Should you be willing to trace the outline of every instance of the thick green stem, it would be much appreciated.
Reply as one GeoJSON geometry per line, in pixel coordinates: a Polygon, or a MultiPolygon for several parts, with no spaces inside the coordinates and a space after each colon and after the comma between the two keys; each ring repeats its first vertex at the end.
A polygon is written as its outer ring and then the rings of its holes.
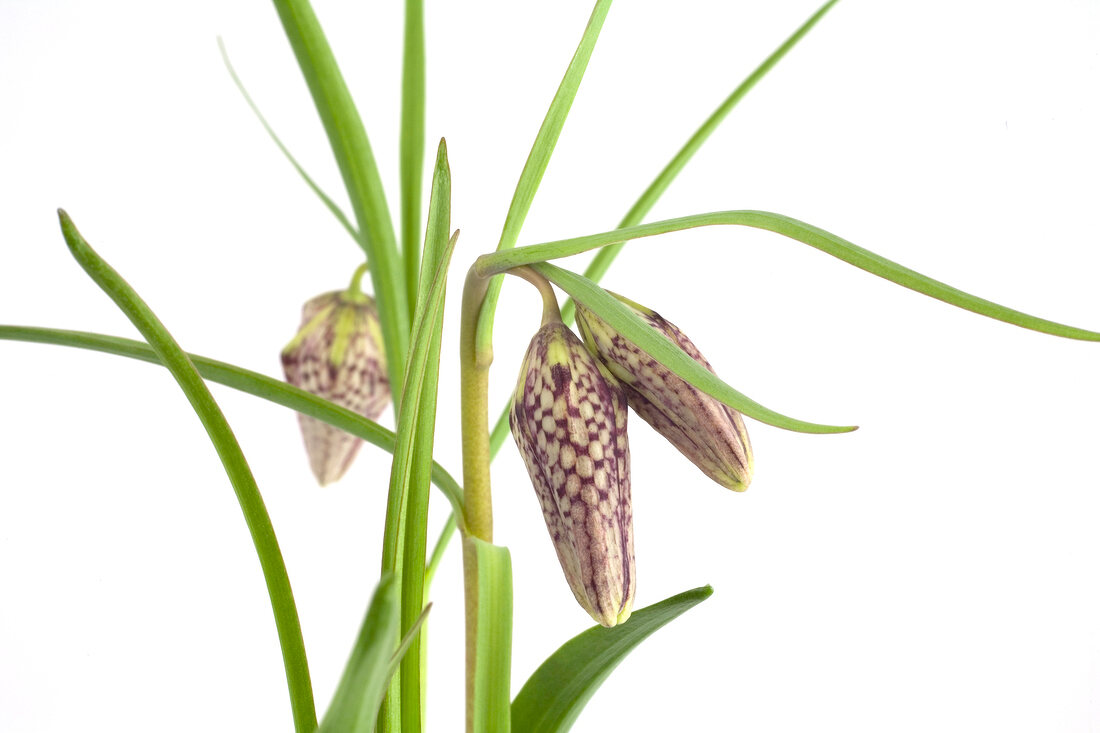
{"type": "MultiPolygon", "coordinates": [[[[461,416],[466,536],[492,542],[492,519],[488,411],[488,375],[492,357],[491,343],[479,346],[477,336],[479,316],[488,291],[489,279],[480,277],[471,270],[468,275],[463,292],[460,334],[461,416]]],[[[473,731],[475,716],[479,590],[476,553],[469,542],[463,542],[466,637],[466,671],[467,731],[473,731]]]]}
{"type": "MultiPolygon", "coordinates": [[[[466,532],[463,544],[464,579],[466,616],[466,659],[467,733],[507,733],[509,717],[509,689],[511,626],[511,568],[506,549],[492,546],[492,514],[490,472],[491,455],[488,416],[488,376],[493,354],[490,333],[479,329],[481,312],[486,305],[491,277],[482,277],[471,267],[463,291],[460,344],[463,466],[466,532]]],[[[561,320],[555,289],[545,277],[530,267],[519,267],[508,272],[532,283],[540,292],[543,302],[542,324],[561,320]]]]}
{"type": "Polygon", "coordinates": [[[478,319],[489,287],[489,278],[480,277],[472,269],[467,278],[463,293],[460,339],[462,442],[466,533],[492,543],[492,518],[488,410],[488,376],[492,358],[492,343],[478,343],[478,319]]]}

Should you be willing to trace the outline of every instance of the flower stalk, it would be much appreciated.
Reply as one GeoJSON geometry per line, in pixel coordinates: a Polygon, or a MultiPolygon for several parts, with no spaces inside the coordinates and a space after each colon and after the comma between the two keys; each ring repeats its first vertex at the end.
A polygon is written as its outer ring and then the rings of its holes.
{"type": "MultiPolygon", "coordinates": [[[[473,733],[477,716],[479,639],[479,614],[485,607],[480,601],[480,573],[476,539],[491,544],[493,524],[491,493],[488,409],[488,378],[492,357],[491,343],[480,344],[478,338],[478,320],[488,292],[489,278],[483,278],[471,269],[468,274],[463,291],[460,321],[460,382],[465,531],[463,547],[466,647],[466,731],[473,733]]],[[[510,626],[511,618],[505,622],[510,626]]]]}

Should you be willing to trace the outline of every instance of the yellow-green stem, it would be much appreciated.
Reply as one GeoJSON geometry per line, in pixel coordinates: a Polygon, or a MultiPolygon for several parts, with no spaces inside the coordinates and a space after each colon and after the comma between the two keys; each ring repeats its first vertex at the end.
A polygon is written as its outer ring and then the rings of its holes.
{"type": "Polygon", "coordinates": [[[467,277],[463,293],[460,337],[461,395],[463,470],[465,493],[465,521],[466,533],[492,543],[492,513],[490,479],[489,428],[488,419],[488,374],[492,359],[492,344],[479,344],[477,336],[478,318],[488,290],[489,278],[482,278],[471,270],[467,277]]]}
{"type": "MultiPolygon", "coordinates": [[[[472,269],[468,274],[463,293],[460,332],[461,412],[463,471],[466,535],[492,542],[492,519],[488,411],[488,375],[492,357],[491,343],[479,346],[477,336],[479,315],[488,291],[489,278],[481,278],[472,269]]],[[[473,731],[476,674],[479,592],[476,554],[468,542],[463,542],[466,637],[466,693],[467,731],[473,731]]]]}
{"type": "Polygon", "coordinates": [[[553,287],[547,279],[530,267],[525,266],[509,270],[507,274],[518,276],[530,283],[538,289],[543,301],[542,325],[553,322],[562,322],[562,316],[558,303],[556,294],[553,287]]]}

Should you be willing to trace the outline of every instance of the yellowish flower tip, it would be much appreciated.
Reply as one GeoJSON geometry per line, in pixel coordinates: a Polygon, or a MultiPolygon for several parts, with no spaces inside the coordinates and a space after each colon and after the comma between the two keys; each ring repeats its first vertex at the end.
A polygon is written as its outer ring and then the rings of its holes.
{"type": "MultiPolygon", "coordinates": [[[[372,298],[361,294],[349,296],[345,290],[319,295],[304,304],[299,331],[282,352],[282,362],[286,378],[289,383],[373,420],[377,419],[391,399],[377,309],[372,298]]],[[[362,444],[362,440],[314,418],[299,414],[299,421],[312,472],[320,485],[326,485],[339,479],[346,472],[362,444]]]]}

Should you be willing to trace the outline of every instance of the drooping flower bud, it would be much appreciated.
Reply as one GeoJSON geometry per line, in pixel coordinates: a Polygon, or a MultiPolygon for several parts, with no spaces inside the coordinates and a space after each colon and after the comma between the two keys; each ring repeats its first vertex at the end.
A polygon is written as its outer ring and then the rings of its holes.
{"type": "MultiPolygon", "coordinates": [[[[750,441],[740,413],[688,383],[613,329],[594,312],[577,303],[577,320],[587,346],[622,384],[630,407],[715,482],[734,491],[744,491],[752,480],[753,458],[750,441]]],[[[691,341],[680,329],[653,311],[623,297],[612,293],[654,329],[668,338],[696,361],[713,373],[713,368],[691,341]]]]}
{"type": "Polygon", "coordinates": [[[635,577],[626,403],[619,384],[588,352],[578,337],[558,320],[543,325],[531,341],[519,377],[510,414],[511,430],[528,470],[563,571],[578,602],[598,623],[608,627],[624,622],[632,611],[635,577]]]}
{"type": "MultiPolygon", "coordinates": [[[[372,298],[362,294],[337,291],[316,296],[303,306],[301,329],[282,352],[282,363],[287,382],[373,420],[379,416],[391,399],[377,308],[372,298]]],[[[299,421],[312,471],[321,486],[339,479],[347,470],[362,444],[361,439],[309,416],[299,414],[299,421]]]]}

